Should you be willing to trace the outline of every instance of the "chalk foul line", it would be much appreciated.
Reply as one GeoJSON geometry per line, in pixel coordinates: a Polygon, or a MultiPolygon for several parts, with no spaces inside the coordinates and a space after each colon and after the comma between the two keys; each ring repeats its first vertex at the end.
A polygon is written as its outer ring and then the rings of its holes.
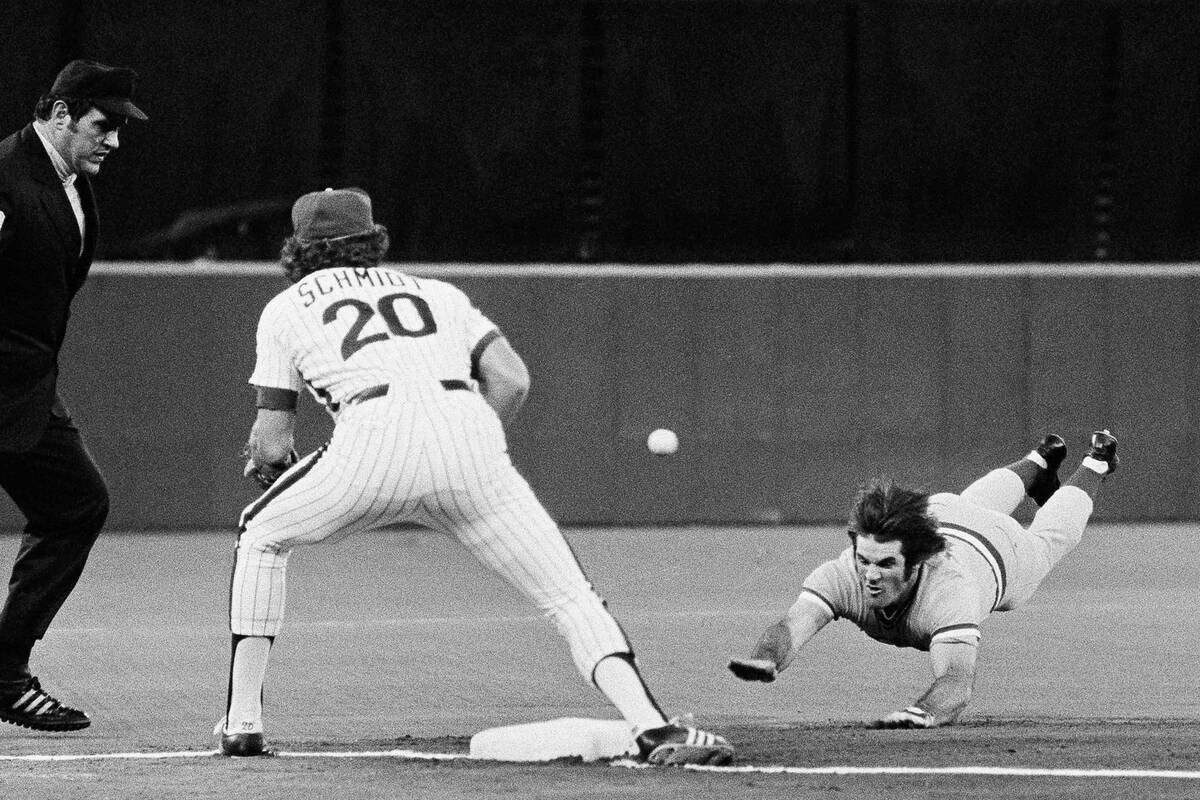
{"type": "MultiPolygon", "coordinates": [[[[1200,780],[1200,771],[1185,770],[1049,768],[975,766],[922,767],[900,766],[826,766],[814,767],[739,765],[720,766],[686,765],[683,770],[738,774],[834,775],[839,776],[876,775],[973,776],[1069,778],[1112,778],[1200,780]]],[[[118,760],[159,760],[213,758],[218,753],[214,750],[197,751],[96,753],[86,754],[40,754],[0,755],[0,762],[64,762],[118,760]]],[[[473,760],[468,753],[430,753],[404,749],[369,751],[280,751],[275,756],[279,758],[314,759],[344,759],[391,758],[407,760],[432,760],[436,761],[473,760]]],[[[623,758],[610,762],[613,766],[635,769],[657,769],[639,761],[623,758]]]]}
{"type": "MultiPolygon", "coordinates": [[[[1042,768],[973,766],[927,767],[892,766],[888,767],[840,766],[809,767],[738,765],[722,766],[684,765],[683,770],[744,774],[835,775],[844,776],[867,775],[921,775],[1025,777],[1086,778],[1158,778],[1200,780],[1200,771],[1129,769],[1042,768]]],[[[612,764],[632,769],[655,768],[644,763],[630,759],[618,759],[612,764]]]]}

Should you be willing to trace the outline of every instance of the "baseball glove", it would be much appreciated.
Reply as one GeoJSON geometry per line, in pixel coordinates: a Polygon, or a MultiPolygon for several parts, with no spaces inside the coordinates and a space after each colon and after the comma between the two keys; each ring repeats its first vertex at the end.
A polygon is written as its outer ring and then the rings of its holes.
{"type": "MultiPolygon", "coordinates": [[[[243,475],[252,479],[264,490],[270,488],[282,474],[299,460],[297,452],[293,449],[285,461],[278,463],[259,464],[252,458],[248,458],[243,471],[243,475]]],[[[243,451],[243,456],[248,456],[248,452],[243,451]]]]}

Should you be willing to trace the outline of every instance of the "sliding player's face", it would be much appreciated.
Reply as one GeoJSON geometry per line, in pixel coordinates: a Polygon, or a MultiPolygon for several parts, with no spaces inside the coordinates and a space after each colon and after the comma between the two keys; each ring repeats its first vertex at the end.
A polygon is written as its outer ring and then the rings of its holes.
{"type": "Polygon", "coordinates": [[[857,573],[868,608],[885,608],[902,602],[907,599],[915,585],[919,572],[915,569],[912,574],[906,577],[906,565],[899,541],[878,541],[869,536],[859,535],[856,539],[854,556],[857,573]]]}

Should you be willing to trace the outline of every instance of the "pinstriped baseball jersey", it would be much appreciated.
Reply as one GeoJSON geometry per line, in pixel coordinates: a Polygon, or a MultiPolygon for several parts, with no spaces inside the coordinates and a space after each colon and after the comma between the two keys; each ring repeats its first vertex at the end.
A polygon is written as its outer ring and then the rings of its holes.
{"type": "Polygon", "coordinates": [[[595,664],[607,655],[630,652],[626,636],[591,586],[558,528],[509,459],[502,423],[472,382],[483,350],[500,334],[460,290],[445,282],[413,277],[384,268],[319,270],[271,299],[261,317],[257,338],[258,358],[250,383],[260,386],[297,390],[305,385],[335,413],[336,427],[329,444],[304,457],[243,512],[231,593],[231,629],[240,636],[275,636],[280,630],[285,610],[287,561],[292,548],[402,522],[414,523],[457,537],[472,554],[527,596],[552,620],[568,643],[577,668],[590,681],[595,664]]]}
{"type": "Polygon", "coordinates": [[[370,386],[400,382],[411,385],[449,379],[467,381],[472,377],[473,361],[497,332],[495,327],[454,285],[433,279],[416,278],[385,267],[325,269],[312,273],[271,299],[261,314],[257,337],[258,359],[249,383],[259,386],[299,390],[304,385],[335,414],[347,399],[370,386]]]}

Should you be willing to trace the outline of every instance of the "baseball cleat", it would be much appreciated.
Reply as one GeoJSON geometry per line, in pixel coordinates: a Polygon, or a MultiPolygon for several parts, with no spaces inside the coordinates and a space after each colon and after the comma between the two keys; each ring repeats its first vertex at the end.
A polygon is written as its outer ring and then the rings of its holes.
{"type": "Polygon", "coordinates": [[[1060,486],[1060,481],[1057,473],[1066,455],[1066,444],[1062,437],[1056,434],[1047,434],[1039,443],[1035,449],[1036,453],[1044,459],[1047,465],[1046,469],[1040,470],[1037,476],[1030,484],[1026,493],[1039,506],[1043,505],[1060,486]]]}
{"type": "Polygon", "coordinates": [[[1107,463],[1108,467],[1106,475],[1111,475],[1118,467],[1119,459],[1116,453],[1117,439],[1105,428],[1104,430],[1093,432],[1087,457],[1107,463]]]}
{"type": "Polygon", "coordinates": [[[692,727],[671,722],[664,726],[643,731],[635,738],[641,758],[649,764],[667,766],[691,764],[710,765],[723,765],[733,760],[735,750],[724,737],[692,727]]]}
{"type": "Polygon", "coordinates": [[[220,754],[229,757],[266,757],[273,756],[274,752],[267,749],[263,733],[222,733],[220,741],[220,754]]]}
{"type": "Polygon", "coordinates": [[[58,732],[79,730],[89,726],[92,722],[86,713],[63,705],[43,690],[37,678],[32,676],[21,688],[0,698],[0,720],[35,730],[58,732]]]}

